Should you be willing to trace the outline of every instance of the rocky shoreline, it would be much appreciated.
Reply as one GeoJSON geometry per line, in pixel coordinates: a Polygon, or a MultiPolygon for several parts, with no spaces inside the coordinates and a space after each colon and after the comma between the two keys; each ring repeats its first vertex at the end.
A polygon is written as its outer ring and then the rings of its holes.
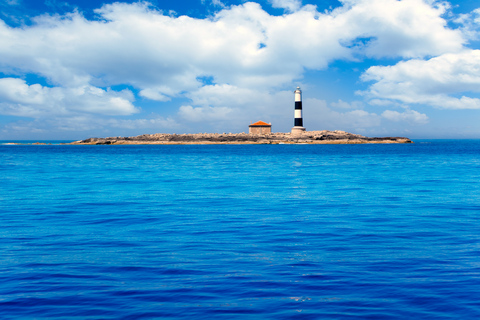
{"type": "Polygon", "coordinates": [[[377,144],[400,143],[413,143],[410,139],[403,137],[390,137],[372,138],[339,130],[331,131],[324,130],[322,131],[306,131],[301,134],[281,133],[262,134],[232,133],[221,133],[175,134],[148,134],[132,137],[121,137],[91,138],[70,143],[74,145],[106,145],[149,144],[171,145],[192,144],[377,144]]]}

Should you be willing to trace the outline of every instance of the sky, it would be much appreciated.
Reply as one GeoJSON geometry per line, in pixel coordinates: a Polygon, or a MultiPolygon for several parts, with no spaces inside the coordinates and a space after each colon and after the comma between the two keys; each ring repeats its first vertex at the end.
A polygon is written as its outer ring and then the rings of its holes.
{"type": "Polygon", "coordinates": [[[77,140],[91,137],[124,136],[159,133],[248,132],[248,125],[259,120],[271,122],[273,132],[290,132],[294,119],[294,90],[298,85],[302,88],[304,126],[309,130],[341,130],[369,136],[404,136],[415,139],[446,138],[480,138],[480,2],[476,0],[439,1],[433,0],[264,0],[252,1],[232,0],[122,1],[0,0],[0,140],[77,140]]]}

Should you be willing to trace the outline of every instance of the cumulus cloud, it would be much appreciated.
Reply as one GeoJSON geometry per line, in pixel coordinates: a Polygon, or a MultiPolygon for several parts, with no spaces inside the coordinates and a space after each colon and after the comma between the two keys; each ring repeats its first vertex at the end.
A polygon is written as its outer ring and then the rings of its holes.
{"type": "Polygon", "coordinates": [[[53,116],[58,115],[64,116],[79,113],[88,113],[108,115],[129,115],[138,112],[131,102],[134,98],[132,93],[128,90],[118,92],[110,90],[105,90],[87,85],[69,88],[53,87],[44,87],[38,84],[28,85],[23,79],[9,78],[0,79],[0,114],[36,118],[53,116]]]}
{"type": "Polygon", "coordinates": [[[248,131],[248,124],[252,121],[263,120],[269,122],[274,122],[276,130],[280,128],[285,130],[290,124],[294,112],[292,108],[294,100],[292,92],[288,91],[269,92],[263,90],[244,88],[223,84],[225,85],[207,85],[194,92],[189,93],[189,97],[193,105],[185,105],[180,108],[178,115],[180,118],[190,122],[205,123],[225,131],[238,132],[248,131]]]}
{"type": "Polygon", "coordinates": [[[139,95],[148,99],[156,101],[163,101],[161,102],[169,101],[172,99],[161,92],[170,92],[172,91],[165,87],[163,88],[156,88],[158,89],[153,88],[149,88],[139,91],[139,95]]]}
{"type": "Polygon", "coordinates": [[[395,111],[389,110],[387,110],[383,112],[381,116],[387,119],[395,122],[404,121],[421,124],[424,124],[428,122],[428,116],[425,114],[420,113],[414,110],[407,110],[402,113],[395,111]]]}
{"type": "MultiPolygon", "coordinates": [[[[251,2],[225,7],[222,1],[213,0],[219,11],[207,18],[176,16],[153,7],[147,2],[107,4],[96,10],[97,20],[88,20],[78,11],[63,15],[44,15],[34,18],[32,24],[12,28],[0,20],[0,72],[8,75],[0,90],[0,113],[37,118],[49,115],[64,115],[78,116],[95,113],[108,116],[127,115],[140,111],[135,105],[135,96],[130,90],[118,91],[104,88],[127,84],[141,98],[162,103],[177,99],[190,99],[171,115],[183,121],[200,123],[233,117],[233,128],[240,128],[240,121],[274,118],[290,126],[291,92],[282,89],[303,77],[306,69],[322,70],[335,60],[355,60],[367,57],[407,59],[415,58],[405,63],[428,64],[423,58],[432,56],[447,57],[451,55],[461,56],[466,37],[461,31],[450,29],[443,16],[448,8],[440,2],[416,0],[341,0],[342,6],[328,12],[318,12],[315,6],[302,4],[300,0],[271,0],[272,7],[285,9],[286,13],[279,16],[270,15],[257,3],[251,2]],[[51,87],[28,83],[18,79],[26,74],[34,74],[44,78],[51,87]]],[[[466,96],[459,99],[449,96],[445,99],[437,94],[417,88],[410,101],[394,84],[400,84],[409,89],[406,78],[392,75],[403,66],[400,62],[387,72],[381,67],[368,69],[362,79],[375,82],[365,94],[370,98],[423,103],[440,103],[440,97],[445,107],[452,107],[459,102],[477,107],[477,100],[466,96]]],[[[382,116],[362,110],[361,103],[340,101],[330,104],[335,108],[351,108],[348,112],[342,113],[326,110],[331,118],[342,123],[347,119],[360,128],[378,124],[382,116]]],[[[464,85],[467,80],[457,80],[464,85]]]]}
{"type": "Polygon", "coordinates": [[[145,119],[119,119],[111,118],[107,120],[102,122],[103,125],[107,125],[115,128],[134,129],[156,129],[160,128],[167,129],[173,129],[179,127],[179,124],[172,118],[165,118],[157,116],[157,117],[145,119]]]}
{"type": "Polygon", "coordinates": [[[181,106],[179,110],[179,115],[188,121],[195,122],[205,122],[216,121],[220,120],[227,121],[231,118],[229,116],[232,112],[231,108],[224,107],[211,107],[207,106],[201,107],[181,106]]]}
{"type": "Polygon", "coordinates": [[[479,9],[474,10],[470,13],[465,14],[461,14],[458,18],[453,21],[461,26],[461,29],[466,39],[473,41],[480,39],[480,7],[479,9]]]}
{"type": "Polygon", "coordinates": [[[420,0],[365,0],[351,3],[328,14],[320,13],[308,6],[285,16],[271,16],[256,3],[251,2],[223,9],[210,18],[198,19],[185,16],[175,17],[168,16],[144,3],[117,3],[105,5],[96,11],[102,21],[89,21],[77,12],[62,16],[38,16],[31,27],[12,28],[0,23],[3,44],[0,49],[0,71],[7,72],[17,71],[38,73],[58,85],[71,86],[88,83],[97,86],[110,86],[118,84],[130,84],[142,90],[164,86],[178,93],[193,90],[201,86],[197,78],[201,76],[212,76],[216,83],[226,83],[246,87],[273,87],[285,84],[300,76],[305,68],[319,69],[327,67],[328,63],[336,59],[349,59],[355,53],[360,51],[370,56],[390,56],[413,57],[437,54],[460,49],[463,41],[460,33],[445,27],[446,22],[440,17],[442,10],[431,7],[420,0]],[[356,43],[359,38],[370,40],[360,46],[356,43]]]}
{"type": "Polygon", "coordinates": [[[23,139],[34,136],[36,140],[53,136],[57,139],[73,139],[86,138],[94,136],[125,136],[138,134],[139,129],[142,134],[147,133],[157,133],[160,128],[163,132],[168,131],[175,130],[179,128],[184,129],[172,118],[165,118],[160,116],[154,115],[148,118],[134,119],[121,119],[109,117],[102,117],[87,114],[65,117],[54,117],[38,119],[31,121],[22,120],[10,123],[4,126],[0,131],[0,135],[7,135],[23,139]]]}
{"type": "Polygon", "coordinates": [[[363,107],[363,102],[359,101],[346,102],[340,99],[336,102],[332,102],[330,105],[335,108],[344,109],[362,109],[363,107]]]}
{"type": "Polygon", "coordinates": [[[285,9],[290,12],[293,12],[298,10],[301,6],[301,0],[269,0],[270,4],[271,3],[273,8],[281,8],[285,9]]]}
{"type": "Polygon", "coordinates": [[[346,36],[343,41],[351,46],[358,49],[369,57],[395,57],[414,58],[461,50],[464,40],[460,31],[447,29],[447,23],[442,17],[448,7],[445,3],[434,2],[435,6],[426,1],[420,0],[404,0],[400,1],[380,0],[342,0],[343,6],[333,11],[331,15],[335,18],[332,22],[336,25],[342,27],[346,36]],[[348,35],[355,35],[354,38],[348,35]]]}
{"type": "MultiPolygon", "coordinates": [[[[374,106],[390,107],[392,106],[397,107],[401,107],[403,106],[401,103],[394,101],[386,99],[372,99],[368,101],[368,104],[374,106]]],[[[362,94],[362,92],[359,92],[357,93],[362,94]]]]}
{"type": "Polygon", "coordinates": [[[391,99],[410,104],[414,103],[431,105],[439,108],[452,109],[480,109],[480,99],[467,96],[456,97],[456,95],[468,92],[480,92],[480,50],[465,50],[459,53],[448,53],[428,60],[414,59],[400,62],[392,66],[378,66],[370,67],[362,76],[362,81],[374,81],[367,91],[362,93],[370,98],[391,99]]]}
{"type": "Polygon", "coordinates": [[[429,119],[427,115],[408,108],[401,112],[390,110],[385,110],[380,114],[363,110],[353,110],[346,108],[339,108],[337,107],[329,108],[325,101],[316,99],[306,99],[304,103],[305,115],[304,124],[311,130],[343,130],[354,133],[377,136],[397,134],[401,135],[411,133],[407,130],[413,126],[419,127],[428,123],[429,119]]]}
{"type": "Polygon", "coordinates": [[[224,8],[225,6],[225,4],[220,0],[212,0],[212,4],[215,6],[218,6],[224,8]]]}
{"type": "Polygon", "coordinates": [[[361,110],[346,110],[338,111],[338,108],[334,109],[328,108],[326,101],[313,98],[311,98],[304,101],[305,108],[304,115],[304,125],[309,127],[309,130],[343,130],[352,132],[363,133],[370,131],[371,128],[379,126],[381,123],[382,118],[378,114],[361,110]]]}

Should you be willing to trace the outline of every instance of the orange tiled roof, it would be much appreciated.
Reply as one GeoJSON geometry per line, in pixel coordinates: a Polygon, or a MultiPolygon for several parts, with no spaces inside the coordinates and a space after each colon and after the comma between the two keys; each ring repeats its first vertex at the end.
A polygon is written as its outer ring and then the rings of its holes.
{"type": "Polygon", "coordinates": [[[249,126],[271,126],[271,124],[261,121],[258,121],[254,123],[249,126]]]}

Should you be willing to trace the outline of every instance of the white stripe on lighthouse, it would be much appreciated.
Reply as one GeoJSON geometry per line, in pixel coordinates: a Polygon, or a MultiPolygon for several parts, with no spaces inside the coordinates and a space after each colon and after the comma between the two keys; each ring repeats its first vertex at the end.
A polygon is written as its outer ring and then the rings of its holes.
{"type": "Polygon", "coordinates": [[[302,109],[295,109],[295,118],[302,118],[302,109]]]}

